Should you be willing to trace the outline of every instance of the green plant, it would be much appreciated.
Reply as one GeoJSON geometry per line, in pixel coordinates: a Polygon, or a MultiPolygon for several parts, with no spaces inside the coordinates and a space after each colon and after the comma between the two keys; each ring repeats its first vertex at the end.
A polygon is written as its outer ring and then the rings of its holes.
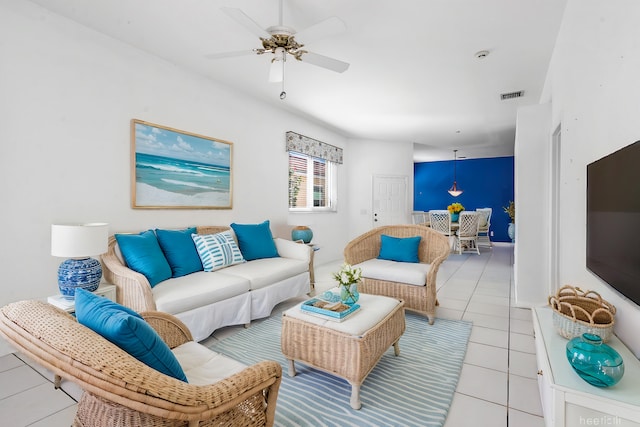
{"type": "Polygon", "coordinates": [[[300,190],[300,186],[302,178],[295,174],[295,170],[291,167],[289,170],[289,207],[296,207],[297,200],[298,194],[300,190]]]}
{"type": "Polygon", "coordinates": [[[514,201],[510,201],[508,206],[502,208],[508,214],[510,218],[512,223],[515,223],[515,206],[514,201]]]}

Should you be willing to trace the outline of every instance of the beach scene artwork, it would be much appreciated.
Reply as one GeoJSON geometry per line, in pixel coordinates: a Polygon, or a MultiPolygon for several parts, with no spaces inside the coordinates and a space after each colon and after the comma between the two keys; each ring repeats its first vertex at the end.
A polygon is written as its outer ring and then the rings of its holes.
{"type": "Polygon", "coordinates": [[[223,209],[232,207],[232,178],[231,172],[232,143],[153,124],[138,120],[132,120],[132,134],[134,160],[133,187],[133,208],[196,208],[223,209]]]}

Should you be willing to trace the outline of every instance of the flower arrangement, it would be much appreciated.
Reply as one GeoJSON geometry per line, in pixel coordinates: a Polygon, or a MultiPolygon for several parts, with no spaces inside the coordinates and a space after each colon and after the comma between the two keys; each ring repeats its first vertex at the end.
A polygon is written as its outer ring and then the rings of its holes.
{"type": "Polygon", "coordinates": [[[354,302],[358,300],[357,290],[352,286],[358,283],[362,276],[362,272],[361,268],[354,268],[351,264],[344,263],[341,268],[340,271],[333,273],[333,278],[338,282],[341,293],[342,299],[347,301],[354,302]]]}
{"type": "Polygon", "coordinates": [[[508,214],[510,218],[512,223],[515,223],[515,206],[513,201],[510,201],[508,206],[504,207],[503,208],[504,212],[508,214]]]}
{"type": "Polygon", "coordinates": [[[465,210],[464,206],[461,203],[457,202],[455,202],[448,206],[447,209],[451,214],[459,213],[465,210]]]}
{"type": "Polygon", "coordinates": [[[351,265],[346,263],[342,265],[341,270],[333,274],[333,278],[338,282],[340,286],[348,287],[352,284],[358,283],[362,276],[362,272],[361,268],[355,268],[351,265]]]}

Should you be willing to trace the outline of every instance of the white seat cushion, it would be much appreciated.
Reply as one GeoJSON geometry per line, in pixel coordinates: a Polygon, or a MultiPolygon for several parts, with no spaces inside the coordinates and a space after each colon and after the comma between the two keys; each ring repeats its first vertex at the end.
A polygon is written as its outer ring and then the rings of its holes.
{"type": "Polygon", "coordinates": [[[286,279],[308,271],[309,266],[308,262],[295,259],[280,257],[271,258],[257,259],[248,262],[227,267],[218,271],[218,273],[243,278],[250,281],[250,286],[252,290],[263,288],[286,279]]]}
{"type": "MultiPolygon", "coordinates": [[[[318,325],[354,336],[361,336],[376,325],[397,307],[400,301],[390,297],[368,294],[361,294],[357,303],[361,308],[340,323],[332,320],[326,320],[320,317],[308,314],[300,309],[300,303],[284,312],[284,315],[310,323],[318,325]]],[[[335,293],[340,293],[336,287],[330,290],[335,293]]]]}
{"type": "Polygon", "coordinates": [[[378,259],[370,259],[354,266],[362,269],[362,277],[373,279],[403,283],[418,286],[425,286],[427,274],[430,268],[430,264],[422,263],[414,263],[400,262],[378,259]]]}
{"type": "Polygon", "coordinates": [[[189,383],[193,385],[204,385],[213,384],[245,369],[246,365],[228,357],[212,351],[200,344],[191,341],[177,347],[172,350],[183,370],[189,383]]]}
{"type": "Polygon", "coordinates": [[[250,281],[239,276],[227,275],[217,272],[198,272],[164,281],[152,288],[153,297],[156,303],[157,310],[172,314],[176,314],[224,300],[250,291],[250,281]]]}

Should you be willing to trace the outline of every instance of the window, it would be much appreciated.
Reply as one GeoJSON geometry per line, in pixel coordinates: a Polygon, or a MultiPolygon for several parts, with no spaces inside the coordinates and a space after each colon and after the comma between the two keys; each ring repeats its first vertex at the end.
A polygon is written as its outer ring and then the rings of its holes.
{"type": "Polygon", "coordinates": [[[335,164],[330,161],[291,151],[289,153],[289,209],[292,211],[328,211],[335,210],[335,164]]]}

